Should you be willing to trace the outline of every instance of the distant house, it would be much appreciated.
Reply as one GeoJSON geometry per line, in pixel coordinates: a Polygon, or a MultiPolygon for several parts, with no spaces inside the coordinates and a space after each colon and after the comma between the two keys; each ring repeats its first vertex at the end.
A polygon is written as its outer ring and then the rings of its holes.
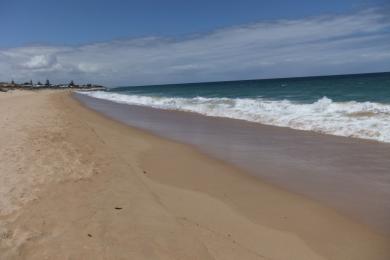
{"type": "Polygon", "coordinates": [[[21,85],[24,87],[33,87],[33,85],[31,81],[30,82],[26,82],[21,85]]]}
{"type": "Polygon", "coordinates": [[[43,87],[44,86],[39,80],[35,86],[38,87],[43,87]]]}

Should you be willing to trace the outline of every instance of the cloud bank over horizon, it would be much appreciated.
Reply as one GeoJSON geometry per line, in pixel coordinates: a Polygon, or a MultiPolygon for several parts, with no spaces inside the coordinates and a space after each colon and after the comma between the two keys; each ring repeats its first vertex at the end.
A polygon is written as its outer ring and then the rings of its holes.
{"type": "Polygon", "coordinates": [[[371,9],[348,14],[312,17],[302,19],[261,22],[217,30],[207,34],[193,35],[183,38],[171,38],[149,37],[90,44],[79,46],[27,46],[15,48],[0,49],[0,81],[27,81],[31,79],[35,81],[48,79],[57,83],[73,80],[82,83],[92,82],[110,86],[152,84],[228,80],[317,75],[390,71],[390,20],[387,11],[371,9]]]}

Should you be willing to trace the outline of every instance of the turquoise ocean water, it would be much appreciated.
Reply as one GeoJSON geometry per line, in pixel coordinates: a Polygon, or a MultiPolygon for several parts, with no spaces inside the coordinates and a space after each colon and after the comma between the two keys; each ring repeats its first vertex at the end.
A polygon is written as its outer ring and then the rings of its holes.
{"type": "Polygon", "coordinates": [[[142,95],[149,96],[170,97],[193,98],[197,97],[218,98],[260,98],[272,100],[288,100],[300,103],[311,103],[325,97],[337,102],[353,101],[362,102],[366,101],[390,104],[390,71],[389,73],[367,74],[344,75],[336,76],[312,77],[258,80],[218,82],[179,84],[125,87],[113,88],[112,92],[130,95],[142,95]]]}

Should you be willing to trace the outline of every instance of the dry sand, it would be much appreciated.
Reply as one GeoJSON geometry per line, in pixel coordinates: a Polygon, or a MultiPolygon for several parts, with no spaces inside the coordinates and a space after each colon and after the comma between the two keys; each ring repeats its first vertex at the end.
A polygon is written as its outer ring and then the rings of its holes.
{"type": "Polygon", "coordinates": [[[0,259],[292,259],[296,260],[313,259],[390,259],[390,243],[389,239],[312,201],[271,186],[224,163],[201,154],[190,147],[162,139],[113,121],[83,107],[70,97],[68,91],[41,91],[37,92],[20,91],[0,94],[0,259]]]}

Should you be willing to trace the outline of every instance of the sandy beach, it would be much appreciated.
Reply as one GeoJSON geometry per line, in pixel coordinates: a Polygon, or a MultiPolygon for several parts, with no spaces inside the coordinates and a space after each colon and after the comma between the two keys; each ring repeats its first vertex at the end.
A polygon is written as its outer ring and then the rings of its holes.
{"type": "Polygon", "coordinates": [[[12,91],[0,94],[0,259],[291,259],[296,260],[313,259],[360,260],[390,259],[390,238],[313,200],[281,189],[224,162],[210,157],[189,146],[161,138],[141,130],[127,126],[86,108],[73,98],[70,91],[12,91]]]}

